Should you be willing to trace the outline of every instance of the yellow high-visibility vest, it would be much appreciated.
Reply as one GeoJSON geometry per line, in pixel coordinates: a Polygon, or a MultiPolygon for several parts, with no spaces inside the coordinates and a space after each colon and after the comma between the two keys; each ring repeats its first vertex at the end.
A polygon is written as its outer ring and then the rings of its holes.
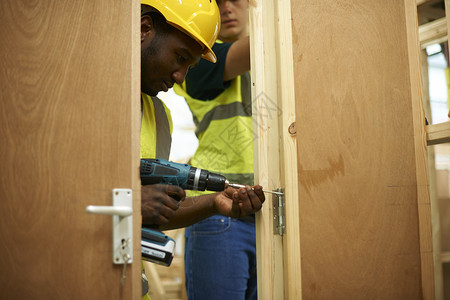
{"type": "MultiPolygon", "coordinates": [[[[193,166],[224,175],[230,182],[253,185],[253,143],[254,137],[252,127],[251,104],[250,99],[243,99],[242,94],[242,88],[249,88],[249,73],[245,73],[243,76],[239,76],[232,80],[231,85],[218,96],[215,99],[206,101],[192,98],[186,91],[186,84],[174,86],[174,91],[179,95],[184,97],[192,113],[196,127],[196,134],[199,140],[199,145],[189,164],[193,166]],[[248,86],[242,86],[242,80],[247,80],[248,86]]],[[[200,194],[197,192],[189,192],[190,196],[200,194]]]]}
{"type": "MultiPolygon", "coordinates": [[[[141,93],[142,105],[141,130],[140,137],[140,158],[157,158],[168,159],[170,154],[171,138],[173,127],[170,111],[160,99],[156,97],[152,97],[144,93],[141,93]]],[[[150,300],[148,289],[149,286],[147,276],[146,278],[144,264],[142,261],[142,284],[143,288],[142,295],[143,293],[142,300],[150,300]]]]}

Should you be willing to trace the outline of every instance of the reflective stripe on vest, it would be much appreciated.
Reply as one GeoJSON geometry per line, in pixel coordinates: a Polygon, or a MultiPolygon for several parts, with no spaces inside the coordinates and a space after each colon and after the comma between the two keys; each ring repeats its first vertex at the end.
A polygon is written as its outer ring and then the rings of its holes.
{"type": "Polygon", "coordinates": [[[157,131],[156,144],[156,158],[169,159],[170,150],[172,139],[171,135],[171,131],[169,122],[164,105],[160,99],[156,97],[152,97],[153,102],[155,110],[155,117],[157,126],[156,127],[157,131]]]}
{"type": "Polygon", "coordinates": [[[142,94],[142,109],[141,132],[141,157],[146,158],[157,158],[168,159],[169,157],[172,139],[171,135],[172,131],[172,122],[170,112],[161,100],[156,97],[151,97],[143,93],[142,94]]]}

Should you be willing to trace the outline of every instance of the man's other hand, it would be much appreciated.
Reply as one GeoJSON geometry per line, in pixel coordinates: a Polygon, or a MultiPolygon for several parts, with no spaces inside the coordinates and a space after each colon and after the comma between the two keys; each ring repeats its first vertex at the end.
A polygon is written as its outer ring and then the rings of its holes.
{"type": "Polygon", "coordinates": [[[229,217],[236,218],[243,217],[254,213],[260,210],[265,200],[265,196],[260,185],[256,185],[252,187],[248,186],[244,188],[237,189],[231,188],[227,188],[223,193],[218,193],[214,200],[214,205],[216,210],[221,214],[229,217]]]}

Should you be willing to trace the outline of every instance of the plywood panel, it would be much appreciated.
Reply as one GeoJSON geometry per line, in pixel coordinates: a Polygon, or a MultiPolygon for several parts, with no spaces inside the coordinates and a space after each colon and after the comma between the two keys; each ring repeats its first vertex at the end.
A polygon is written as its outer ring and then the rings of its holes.
{"type": "MultiPolygon", "coordinates": [[[[420,73],[412,74],[408,51],[414,50],[408,44],[406,25],[409,12],[402,1],[330,1],[292,1],[294,65],[298,153],[299,201],[303,297],[307,299],[422,299],[421,249],[419,237],[419,201],[423,176],[417,176],[416,167],[421,161],[416,158],[415,129],[413,120],[417,116],[413,102],[418,93],[410,88],[420,73]]],[[[421,210],[421,214],[427,214],[427,209],[421,210]]],[[[425,257],[431,252],[422,252],[425,257]]]]}

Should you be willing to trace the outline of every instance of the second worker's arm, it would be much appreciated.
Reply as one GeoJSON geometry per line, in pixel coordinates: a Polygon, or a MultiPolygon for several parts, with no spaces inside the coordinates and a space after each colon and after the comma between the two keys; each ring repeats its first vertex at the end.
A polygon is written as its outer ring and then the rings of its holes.
{"type": "Polygon", "coordinates": [[[244,73],[250,70],[250,50],[249,37],[246,37],[233,42],[228,51],[227,56],[225,61],[225,65],[223,77],[224,82],[231,80],[244,73]]]}

